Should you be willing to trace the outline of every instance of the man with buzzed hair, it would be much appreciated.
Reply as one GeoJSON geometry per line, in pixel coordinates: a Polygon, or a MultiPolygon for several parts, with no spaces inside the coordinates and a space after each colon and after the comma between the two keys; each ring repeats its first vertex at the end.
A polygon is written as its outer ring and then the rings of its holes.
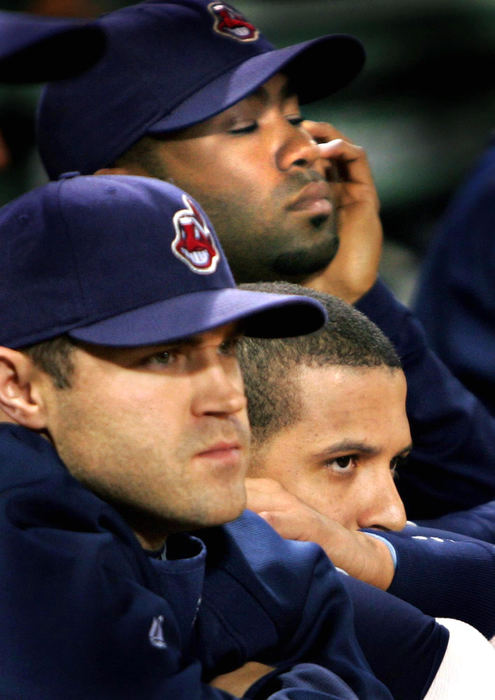
{"type": "Polygon", "coordinates": [[[245,380],[252,439],[248,486],[248,506],[262,515],[284,537],[318,542],[337,565],[359,578],[391,592],[432,615],[458,618],[473,625],[490,639],[495,636],[495,596],[491,595],[495,563],[495,547],[481,541],[410,524],[404,529],[407,517],[394,482],[401,479],[401,466],[412,446],[405,408],[406,381],[393,345],[367,317],[338,298],[283,282],[243,285],[246,289],[309,295],[324,305],[329,319],[322,329],[303,337],[263,340],[245,338],[237,351],[245,380]],[[369,535],[387,545],[370,547],[369,535]]]}
{"type": "MultiPolygon", "coordinates": [[[[330,319],[324,328],[304,338],[292,338],[261,344],[247,341],[241,345],[239,355],[243,368],[254,447],[249,472],[254,476],[267,475],[274,478],[296,495],[310,497],[310,505],[326,512],[351,529],[376,527],[387,530],[401,530],[406,524],[405,511],[394,481],[395,469],[411,450],[411,438],[405,409],[406,383],[399,359],[392,344],[368,318],[341,300],[321,294],[330,319]]],[[[286,289],[289,293],[302,288],[286,283],[266,283],[267,289],[286,289]]],[[[263,283],[251,287],[265,289],[263,283]]]]}

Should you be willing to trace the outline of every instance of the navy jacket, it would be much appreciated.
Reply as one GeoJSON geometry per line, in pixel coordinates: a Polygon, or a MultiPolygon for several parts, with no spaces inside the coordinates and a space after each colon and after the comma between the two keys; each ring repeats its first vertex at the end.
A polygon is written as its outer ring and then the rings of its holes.
{"type": "Polygon", "coordinates": [[[355,305],[381,328],[394,344],[402,362],[408,385],[407,408],[414,448],[409,459],[400,469],[398,487],[409,518],[414,520],[431,519],[459,510],[465,510],[495,499],[495,419],[479,400],[456,379],[429,346],[424,331],[412,312],[397,300],[384,284],[378,281],[367,294],[355,305]]]}
{"type": "MultiPolygon", "coordinates": [[[[209,679],[218,673],[219,666],[224,671],[237,667],[250,659],[278,665],[278,646],[285,648],[285,664],[290,665],[311,651],[311,660],[327,665],[328,643],[328,622],[322,626],[314,620],[315,605],[322,605],[323,611],[338,595],[328,577],[328,568],[314,552],[324,553],[311,543],[282,540],[260,517],[246,511],[245,515],[223,528],[212,528],[200,534],[208,549],[207,571],[199,620],[202,637],[214,633],[215,644],[201,643],[205,674],[209,679]],[[261,631],[270,629],[277,640],[277,654],[265,649],[261,631]],[[258,585],[247,590],[246,585],[251,569],[257,572],[258,585]],[[298,571],[297,591],[294,583],[287,588],[290,578],[286,570],[298,571]],[[312,598],[311,619],[307,613],[308,597],[312,598]],[[313,656],[319,646],[325,655],[313,656]]],[[[449,636],[448,631],[434,620],[403,600],[339,572],[340,582],[353,602],[355,626],[359,643],[376,676],[388,687],[394,697],[404,700],[423,698],[436,674],[443,657],[449,636]]],[[[338,652],[339,638],[333,641],[334,654],[338,652]]],[[[320,618],[328,621],[328,612],[320,618]]]]}
{"type": "Polygon", "coordinates": [[[423,324],[432,347],[460,380],[485,403],[491,412],[495,413],[495,367],[494,362],[495,332],[495,137],[490,143],[452,200],[441,222],[423,262],[413,307],[423,324]]]}
{"type": "Polygon", "coordinates": [[[388,591],[416,606],[424,612],[437,617],[447,617],[460,619],[476,628],[490,640],[495,634],[495,546],[486,542],[451,532],[421,527],[407,526],[402,532],[379,533],[394,546],[397,556],[397,564],[394,578],[388,591]]]}
{"type": "MultiPolygon", "coordinates": [[[[216,584],[205,589],[206,546],[200,539],[183,534],[169,538],[166,562],[149,558],[118,513],[72,478],[46,440],[18,426],[2,424],[0,430],[0,698],[14,700],[103,700],[127,698],[190,700],[231,696],[204,684],[202,660],[209,678],[237,664],[245,650],[270,663],[282,663],[281,669],[254,687],[248,697],[290,700],[329,699],[390,700],[391,694],[372,674],[353,633],[351,604],[337,573],[318,547],[276,540],[269,566],[260,573],[255,567],[276,534],[265,523],[253,544],[253,554],[246,557],[223,527],[210,536],[207,578],[216,584]],[[218,638],[219,628],[200,616],[203,608],[213,611],[233,634],[218,638]],[[223,592],[221,601],[212,600],[218,592],[217,581],[223,592]],[[208,663],[219,646],[219,662],[208,663]],[[238,623],[244,637],[234,635],[238,623]]],[[[255,514],[246,514],[245,519],[263,523],[255,514]]]]}

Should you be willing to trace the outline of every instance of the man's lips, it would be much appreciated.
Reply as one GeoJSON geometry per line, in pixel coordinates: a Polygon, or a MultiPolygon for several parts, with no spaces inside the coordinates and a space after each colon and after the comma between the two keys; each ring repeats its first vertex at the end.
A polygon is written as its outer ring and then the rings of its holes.
{"type": "Polygon", "coordinates": [[[242,448],[241,444],[237,441],[233,442],[219,442],[196,454],[196,457],[213,459],[218,460],[230,460],[233,458],[237,459],[241,452],[242,448]]]}
{"type": "Polygon", "coordinates": [[[333,211],[333,206],[330,197],[330,188],[327,182],[323,181],[316,181],[310,183],[303,188],[299,194],[290,204],[288,208],[292,211],[300,211],[309,212],[313,215],[328,215],[333,211]]]}

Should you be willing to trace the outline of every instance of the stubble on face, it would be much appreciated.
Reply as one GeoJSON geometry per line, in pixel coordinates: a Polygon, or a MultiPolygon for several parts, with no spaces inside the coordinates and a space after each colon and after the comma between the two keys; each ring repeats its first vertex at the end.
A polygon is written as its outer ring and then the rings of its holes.
{"type": "Polygon", "coordinates": [[[317,216],[310,218],[288,210],[287,203],[309,183],[322,179],[316,174],[305,175],[301,173],[293,175],[274,190],[268,200],[258,201],[253,191],[247,188],[229,196],[224,192],[218,192],[212,189],[192,193],[201,203],[212,222],[237,283],[284,280],[294,282],[300,282],[329,265],[337,253],[339,243],[336,207],[334,201],[331,215],[323,217],[317,216]]]}
{"type": "Polygon", "coordinates": [[[221,419],[211,415],[192,422],[188,415],[187,405],[181,406],[181,387],[156,390],[156,378],[133,373],[120,368],[106,366],[90,354],[75,350],[75,369],[71,389],[53,390],[51,437],[59,455],[71,474],[89,490],[113,506],[124,518],[144,545],[153,548],[160,545],[169,533],[221,524],[237,517],[245,506],[244,478],[248,462],[249,432],[247,418],[232,416],[221,419]],[[202,452],[221,442],[235,442],[239,444],[239,462],[232,467],[200,457],[202,452]]]}
{"type": "Polygon", "coordinates": [[[338,251],[338,211],[332,184],[329,182],[328,197],[332,210],[325,215],[311,215],[308,211],[293,209],[291,204],[309,183],[326,182],[322,172],[311,168],[297,168],[284,172],[277,169],[268,149],[248,159],[244,144],[241,149],[238,142],[232,142],[224,135],[215,132],[215,117],[202,124],[168,135],[157,137],[146,137],[136,144],[134,155],[130,152],[122,164],[129,173],[152,176],[180,187],[196,199],[207,213],[219,238],[237,283],[284,280],[301,282],[328,266],[338,251]]]}

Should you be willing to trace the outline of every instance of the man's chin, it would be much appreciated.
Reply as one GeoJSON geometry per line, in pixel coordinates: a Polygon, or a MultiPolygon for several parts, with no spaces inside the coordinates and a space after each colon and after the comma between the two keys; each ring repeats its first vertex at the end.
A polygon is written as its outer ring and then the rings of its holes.
{"type": "Polygon", "coordinates": [[[281,279],[297,283],[301,282],[326,268],[332,261],[335,257],[339,246],[339,240],[337,236],[333,236],[323,243],[308,250],[304,249],[284,252],[277,257],[273,263],[273,269],[279,277],[281,279]]]}

